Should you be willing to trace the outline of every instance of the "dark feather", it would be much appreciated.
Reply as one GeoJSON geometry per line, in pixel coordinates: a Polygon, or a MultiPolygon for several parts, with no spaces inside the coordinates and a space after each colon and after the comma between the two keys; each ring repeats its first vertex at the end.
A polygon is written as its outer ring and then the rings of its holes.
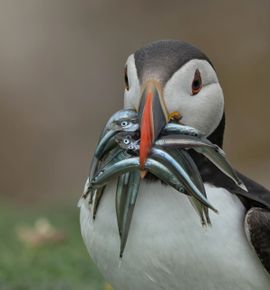
{"type": "Polygon", "coordinates": [[[149,72],[153,72],[153,67],[155,68],[156,78],[162,81],[163,85],[167,82],[176,71],[189,61],[193,59],[200,59],[208,61],[213,67],[211,62],[207,56],[197,48],[190,44],[186,43],[182,41],[170,40],[161,41],[150,43],[142,48],[138,50],[134,53],[138,77],[142,84],[144,78],[149,72]]]}
{"type": "Polygon", "coordinates": [[[266,209],[260,208],[251,208],[247,213],[245,221],[245,228],[250,241],[256,252],[258,256],[265,268],[270,275],[270,211],[266,209]]]}

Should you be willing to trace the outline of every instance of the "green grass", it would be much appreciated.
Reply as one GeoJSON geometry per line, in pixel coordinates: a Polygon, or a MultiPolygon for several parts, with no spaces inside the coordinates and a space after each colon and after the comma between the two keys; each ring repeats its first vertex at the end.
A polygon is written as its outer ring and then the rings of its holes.
{"type": "Polygon", "coordinates": [[[1,203],[0,208],[0,290],[7,290],[67,290],[71,289],[88,290],[104,290],[105,282],[92,262],[85,248],[80,234],[79,221],[79,210],[73,204],[69,207],[64,206],[42,207],[38,206],[34,209],[20,206],[15,207],[1,203]],[[66,241],[62,243],[32,247],[24,245],[18,238],[16,232],[16,228],[22,224],[33,225],[37,218],[44,217],[48,219],[56,228],[64,231],[67,237],[66,241]]]}

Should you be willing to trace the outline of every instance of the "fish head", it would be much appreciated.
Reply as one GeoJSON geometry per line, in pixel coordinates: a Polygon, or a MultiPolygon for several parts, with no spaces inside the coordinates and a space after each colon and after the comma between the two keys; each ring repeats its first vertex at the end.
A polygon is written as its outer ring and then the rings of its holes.
{"type": "Polygon", "coordinates": [[[128,133],[124,132],[120,132],[115,136],[115,140],[119,146],[120,147],[125,150],[132,151],[135,153],[139,150],[139,143],[140,141],[138,137],[138,133],[136,132],[132,132],[128,133]]]}

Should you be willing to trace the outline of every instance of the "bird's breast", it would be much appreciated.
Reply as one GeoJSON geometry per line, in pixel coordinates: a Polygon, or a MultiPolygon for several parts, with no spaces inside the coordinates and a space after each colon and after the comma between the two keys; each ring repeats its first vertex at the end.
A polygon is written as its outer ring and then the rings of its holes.
{"type": "Polygon", "coordinates": [[[211,203],[219,210],[219,214],[210,212],[212,226],[204,228],[201,224],[200,219],[191,205],[187,197],[168,186],[162,184],[158,181],[153,182],[142,181],[133,216],[128,239],[123,258],[119,259],[120,243],[116,219],[115,202],[115,182],[111,183],[106,190],[100,204],[95,221],[93,221],[87,200],[80,200],[81,212],[80,220],[83,239],[92,258],[105,278],[109,282],[118,290],[157,290],[161,289],[168,290],[200,290],[257,289],[264,290],[269,289],[270,281],[269,276],[264,270],[256,255],[249,246],[244,233],[243,223],[245,210],[237,197],[232,195],[224,189],[206,185],[207,194],[211,203]]]}

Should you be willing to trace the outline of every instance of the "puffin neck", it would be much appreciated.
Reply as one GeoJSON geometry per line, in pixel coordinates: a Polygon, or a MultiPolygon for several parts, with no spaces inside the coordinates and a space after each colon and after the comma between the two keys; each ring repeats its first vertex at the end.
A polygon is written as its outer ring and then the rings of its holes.
{"type": "Polygon", "coordinates": [[[225,127],[225,112],[224,112],[221,120],[218,126],[215,130],[208,138],[212,143],[217,145],[221,148],[223,148],[223,143],[225,127]]]}

